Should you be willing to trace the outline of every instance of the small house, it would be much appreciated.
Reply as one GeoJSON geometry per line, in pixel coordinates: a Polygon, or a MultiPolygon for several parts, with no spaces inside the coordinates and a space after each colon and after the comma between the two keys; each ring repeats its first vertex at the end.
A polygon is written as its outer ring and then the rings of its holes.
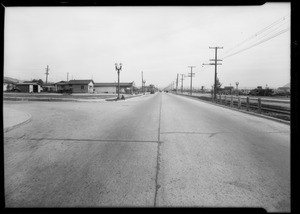
{"type": "MultiPolygon", "coordinates": [[[[114,82],[116,83],[95,83],[94,85],[95,93],[108,93],[113,94],[118,93],[118,83],[114,82]]],[[[133,94],[135,87],[135,86],[134,82],[131,82],[127,83],[120,83],[120,93],[122,93],[133,94]]]]}
{"type": "Polygon", "coordinates": [[[58,82],[54,84],[55,86],[56,93],[57,92],[62,93],[67,91],[68,89],[69,91],[69,87],[68,82],[64,81],[59,81],[61,82],[58,82]]]}
{"type": "Polygon", "coordinates": [[[30,93],[40,93],[42,91],[42,87],[36,82],[22,82],[24,83],[20,83],[16,84],[16,87],[21,91],[19,92],[30,93]]]}
{"type": "Polygon", "coordinates": [[[10,80],[4,79],[3,84],[3,89],[4,93],[6,91],[12,91],[15,87],[16,83],[10,80]]]}
{"type": "Polygon", "coordinates": [[[43,92],[56,92],[56,87],[54,83],[44,83],[42,86],[43,92]]]}
{"type": "Polygon", "coordinates": [[[72,91],[72,93],[93,93],[94,91],[94,81],[92,80],[70,80],[68,83],[68,85],[72,91]]]}

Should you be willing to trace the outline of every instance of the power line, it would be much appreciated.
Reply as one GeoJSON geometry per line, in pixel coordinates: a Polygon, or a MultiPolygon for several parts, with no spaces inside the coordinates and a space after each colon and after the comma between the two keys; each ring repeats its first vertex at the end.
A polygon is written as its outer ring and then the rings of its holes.
{"type": "MultiPolygon", "coordinates": [[[[256,33],[243,41],[238,44],[224,53],[225,54],[229,53],[230,52],[240,46],[254,38],[256,38],[261,34],[283,21],[287,21],[290,17],[288,17],[286,18],[287,15],[283,17],[269,25],[264,28],[260,30],[256,33]]],[[[282,23],[281,24],[282,26],[282,23]]]]}
{"type": "Polygon", "coordinates": [[[280,31],[277,33],[269,37],[258,42],[253,44],[250,46],[240,50],[236,52],[226,56],[221,59],[224,59],[237,54],[247,50],[258,45],[267,41],[280,35],[286,32],[291,28],[289,27],[285,29],[280,31]]]}

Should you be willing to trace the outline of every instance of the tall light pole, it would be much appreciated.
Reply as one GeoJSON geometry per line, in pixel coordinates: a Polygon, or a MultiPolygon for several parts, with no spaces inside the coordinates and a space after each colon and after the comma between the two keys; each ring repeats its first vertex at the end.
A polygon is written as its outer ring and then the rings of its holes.
{"type": "Polygon", "coordinates": [[[236,86],[237,95],[239,95],[238,88],[239,82],[235,82],[236,86]]]}
{"type": "Polygon", "coordinates": [[[120,71],[122,68],[122,63],[117,64],[119,63],[115,63],[115,69],[117,70],[118,76],[118,95],[117,99],[120,99],[120,80],[119,75],[120,77],[120,71]]]}

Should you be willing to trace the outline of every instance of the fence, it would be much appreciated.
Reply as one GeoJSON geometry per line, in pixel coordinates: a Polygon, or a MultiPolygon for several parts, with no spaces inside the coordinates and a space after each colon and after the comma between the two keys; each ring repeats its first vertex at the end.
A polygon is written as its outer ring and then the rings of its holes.
{"type": "Polygon", "coordinates": [[[269,98],[252,97],[246,96],[224,95],[217,95],[216,100],[212,100],[212,95],[207,93],[208,94],[193,94],[195,95],[182,94],[180,95],[190,96],[198,98],[204,100],[217,103],[217,104],[224,105],[229,107],[258,113],[259,114],[263,114],[267,115],[286,120],[290,120],[290,100],[277,99],[269,98]]]}

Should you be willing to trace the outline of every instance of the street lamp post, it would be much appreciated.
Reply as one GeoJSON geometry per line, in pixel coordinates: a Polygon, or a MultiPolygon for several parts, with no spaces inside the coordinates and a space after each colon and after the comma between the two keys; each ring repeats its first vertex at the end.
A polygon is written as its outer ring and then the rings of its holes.
{"type": "Polygon", "coordinates": [[[238,87],[239,83],[240,82],[235,82],[236,86],[237,95],[239,95],[238,87]]]}
{"type": "Polygon", "coordinates": [[[120,76],[120,71],[122,68],[122,63],[117,64],[119,63],[115,63],[115,67],[117,71],[118,75],[118,95],[117,99],[120,99],[120,81],[119,74],[120,76]]]}

